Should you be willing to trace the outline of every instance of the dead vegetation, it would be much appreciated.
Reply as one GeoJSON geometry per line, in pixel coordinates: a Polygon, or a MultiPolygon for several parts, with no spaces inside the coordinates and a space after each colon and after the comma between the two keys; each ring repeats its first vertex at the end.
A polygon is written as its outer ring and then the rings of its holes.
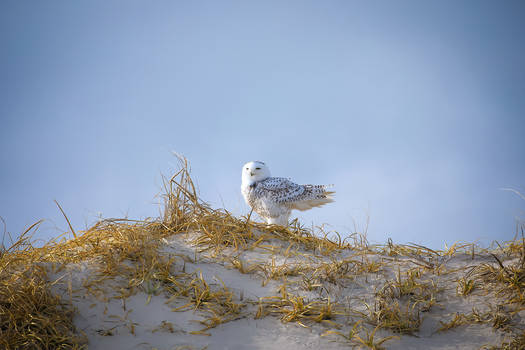
{"type": "Polygon", "coordinates": [[[508,304],[516,304],[525,305],[525,239],[523,236],[523,226],[522,233],[521,244],[517,243],[516,239],[500,247],[501,254],[508,258],[512,258],[511,262],[505,265],[495,252],[490,254],[494,259],[495,263],[490,264],[486,263],[477,266],[472,270],[472,274],[477,282],[482,285],[487,290],[496,290],[495,295],[505,297],[508,304]]]}
{"type": "Polygon", "coordinates": [[[0,347],[4,349],[81,349],[86,348],[87,339],[77,332],[72,322],[74,310],[69,304],[60,297],[52,293],[50,283],[46,277],[45,269],[35,263],[27,263],[22,259],[23,254],[31,254],[32,248],[26,235],[34,226],[32,226],[9,248],[0,253],[0,347]]]}
{"type": "Polygon", "coordinates": [[[377,339],[375,335],[377,331],[380,327],[378,326],[371,331],[370,331],[362,326],[361,321],[357,321],[352,327],[347,334],[338,331],[330,330],[324,333],[322,336],[326,336],[332,334],[338,335],[348,342],[350,346],[354,347],[357,346],[363,348],[367,348],[373,350],[380,350],[385,348],[381,345],[391,339],[396,339],[400,337],[394,336],[390,336],[383,338],[377,339]]]}
{"type": "MultiPolygon", "coordinates": [[[[111,219],[100,221],[84,232],[72,232],[74,237],[68,240],[63,236],[37,249],[30,244],[30,233],[38,224],[33,225],[11,247],[0,252],[0,344],[7,349],[82,349],[88,346],[86,336],[74,328],[72,320],[75,312],[70,299],[78,291],[66,285],[69,296],[53,293],[54,286],[66,283],[65,279],[57,278],[70,265],[88,263],[94,272],[82,282],[83,291],[104,300],[118,299],[123,301],[140,291],[147,296],[146,304],[154,297],[163,296],[173,312],[192,310],[200,315],[201,329],[192,334],[209,335],[209,330],[222,324],[245,317],[258,318],[274,316],[284,323],[295,323],[303,327],[322,326],[322,336],[340,339],[353,347],[382,349],[389,340],[418,334],[425,315],[430,315],[445,297],[468,298],[483,291],[490,309],[482,312],[476,309],[467,314],[455,313],[441,319],[436,333],[471,324],[483,324],[509,335],[512,340],[502,343],[500,349],[524,349],[524,324],[517,315],[525,308],[525,243],[523,238],[504,243],[495,249],[484,250],[471,244],[455,244],[440,251],[414,244],[395,244],[390,240],[384,245],[370,245],[364,235],[354,234],[343,240],[337,232],[326,232],[320,227],[315,233],[295,221],[288,228],[255,223],[250,215],[238,218],[224,209],[213,209],[199,198],[191,178],[187,161],[181,158],[181,169],[163,184],[165,207],[161,218],[141,221],[111,219]],[[276,295],[252,300],[233,290],[219,279],[207,280],[199,270],[188,271],[187,265],[197,263],[199,255],[260,280],[263,287],[271,282],[279,285],[276,295]],[[185,234],[194,250],[193,254],[175,254],[162,252],[162,248],[174,237],[185,234]],[[348,301],[355,296],[339,295],[333,292],[350,287],[370,292],[371,298],[348,301]],[[448,291],[439,283],[449,275],[454,277],[454,290],[448,291]],[[450,260],[471,258],[462,268],[450,267],[450,260]],[[263,258],[249,261],[242,256],[247,252],[256,252],[263,258]],[[474,257],[491,256],[492,261],[478,262],[474,257]],[[379,331],[391,332],[381,339],[375,335],[379,331]]],[[[173,325],[164,321],[155,331],[173,332],[173,325]]],[[[131,321],[127,323],[130,333],[134,334],[134,325],[131,321]]],[[[105,335],[111,335],[111,330],[105,330],[105,335]]]]}

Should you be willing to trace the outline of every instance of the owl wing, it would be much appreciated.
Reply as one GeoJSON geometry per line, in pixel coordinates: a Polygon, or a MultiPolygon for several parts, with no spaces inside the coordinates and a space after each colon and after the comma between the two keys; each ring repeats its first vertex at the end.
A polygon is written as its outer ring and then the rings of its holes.
{"type": "Polygon", "coordinates": [[[260,195],[269,199],[276,203],[283,204],[292,202],[301,195],[304,191],[303,186],[296,184],[286,178],[272,177],[266,179],[262,181],[257,184],[257,191],[260,195]]]}
{"type": "Polygon", "coordinates": [[[303,211],[329,203],[334,201],[332,197],[335,192],[327,191],[325,185],[298,185],[285,178],[269,178],[257,184],[258,189],[262,195],[270,199],[276,203],[288,206],[291,209],[295,209],[303,211]]]}

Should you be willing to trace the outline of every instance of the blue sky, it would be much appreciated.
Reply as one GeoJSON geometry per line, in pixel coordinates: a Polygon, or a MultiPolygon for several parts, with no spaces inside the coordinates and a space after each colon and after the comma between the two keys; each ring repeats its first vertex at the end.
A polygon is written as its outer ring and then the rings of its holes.
{"type": "Polygon", "coordinates": [[[58,200],[77,230],[85,229],[100,216],[140,218],[159,216],[160,173],[169,174],[177,163],[170,151],[182,153],[189,159],[203,199],[240,215],[249,212],[240,195],[241,165],[250,160],[265,160],[275,176],[289,177],[299,183],[333,183],[337,192],[336,203],[298,215],[305,225],[325,223],[344,234],[363,229],[369,216],[368,237],[372,242],[414,242],[438,248],[459,240],[488,242],[513,238],[517,217],[525,216],[525,201],[501,187],[525,189],[525,4],[521,1],[179,1],[58,1],[36,2],[7,0],[0,3],[0,165],[0,214],[13,236],[40,218],[46,219],[36,236],[45,240],[67,230],[67,225],[52,199],[58,200]]]}

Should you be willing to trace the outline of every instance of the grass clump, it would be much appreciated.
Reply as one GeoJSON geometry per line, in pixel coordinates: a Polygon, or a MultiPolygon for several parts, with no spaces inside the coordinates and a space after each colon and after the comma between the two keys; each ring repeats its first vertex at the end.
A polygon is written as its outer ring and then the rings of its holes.
{"type": "Polygon", "coordinates": [[[416,303],[407,303],[403,306],[398,300],[387,298],[380,298],[375,300],[374,305],[365,304],[368,311],[366,318],[368,322],[377,327],[385,329],[389,329],[397,333],[408,334],[412,334],[419,329],[421,322],[420,312],[416,303]]]}
{"type": "Polygon", "coordinates": [[[432,280],[424,281],[419,281],[420,273],[419,268],[406,270],[404,279],[399,266],[395,279],[386,282],[376,293],[373,304],[365,303],[367,313],[363,314],[368,322],[377,327],[391,330],[397,333],[406,334],[413,334],[418,331],[422,321],[421,312],[428,312],[436,302],[436,294],[440,291],[432,280]]]}
{"type": "Polygon", "coordinates": [[[438,330],[438,332],[446,331],[463,325],[479,323],[488,324],[496,330],[513,331],[511,326],[513,314],[502,305],[498,305],[495,307],[491,307],[490,311],[481,312],[475,308],[473,308],[471,313],[463,314],[465,313],[455,313],[453,317],[447,322],[440,321],[441,326],[438,330]]]}
{"type": "Polygon", "coordinates": [[[52,286],[47,280],[45,270],[36,265],[24,263],[17,252],[22,252],[29,254],[33,249],[24,233],[18,241],[0,254],[0,348],[5,349],[86,349],[86,338],[75,329],[73,322],[74,308],[67,302],[52,292],[52,286]]]}
{"type": "Polygon", "coordinates": [[[344,313],[342,308],[339,304],[332,301],[328,298],[323,300],[316,300],[310,301],[302,296],[291,294],[286,291],[286,283],[281,288],[281,296],[264,297],[260,298],[257,312],[254,318],[261,318],[270,314],[276,315],[280,315],[280,318],[283,323],[294,322],[306,328],[308,328],[307,322],[322,323],[335,327],[341,327],[333,321],[337,315],[341,315],[344,313]]]}
{"type": "Polygon", "coordinates": [[[514,334],[511,338],[511,340],[503,342],[502,344],[496,346],[490,345],[492,346],[486,346],[482,347],[482,349],[491,350],[521,350],[525,349],[525,331],[521,331],[521,332],[514,334]]]}
{"type": "Polygon", "coordinates": [[[514,304],[525,305],[525,239],[522,232],[522,239],[519,245],[516,240],[507,243],[506,247],[502,249],[504,254],[511,256],[518,255],[517,261],[513,263],[505,265],[499,257],[493,253],[490,255],[496,260],[494,264],[485,263],[478,266],[473,269],[473,273],[486,289],[490,291],[494,290],[496,296],[501,296],[507,298],[507,304],[514,304]]]}
{"type": "Polygon", "coordinates": [[[472,291],[476,288],[477,284],[475,280],[476,279],[472,279],[465,276],[460,279],[457,280],[457,285],[456,290],[457,294],[462,296],[466,296],[472,293],[472,291]]]}
{"type": "Polygon", "coordinates": [[[326,336],[332,334],[338,335],[344,339],[353,347],[357,346],[361,348],[365,348],[373,350],[380,350],[384,349],[382,344],[389,340],[394,339],[400,339],[396,336],[390,336],[378,339],[375,335],[377,331],[380,327],[378,326],[374,328],[371,332],[367,329],[362,326],[361,321],[357,321],[349,331],[348,334],[338,331],[330,330],[322,334],[322,336],[326,336]]]}

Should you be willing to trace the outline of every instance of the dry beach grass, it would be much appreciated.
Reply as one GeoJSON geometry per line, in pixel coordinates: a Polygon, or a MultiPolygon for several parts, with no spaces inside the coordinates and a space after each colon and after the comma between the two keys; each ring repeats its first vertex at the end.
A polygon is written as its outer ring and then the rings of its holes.
{"type": "Polygon", "coordinates": [[[457,243],[440,251],[413,244],[396,244],[389,240],[385,245],[370,245],[364,236],[356,233],[344,239],[337,233],[308,229],[295,222],[287,228],[255,223],[250,216],[237,218],[224,209],[213,209],[199,198],[190,176],[187,161],[181,158],[181,169],[164,183],[165,208],[161,218],[144,221],[104,219],[84,232],[74,232],[71,240],[61,236],[41,247],[31,246],[31,234],[39,225],[32,226],[10,247],[0,252],[0,347],[7,349],[51,349],[120,348],[175,349],[240,348],[244,341],[247,348],[344,348],[393,349],[448,348],[525,349],[525,245],[522,225],[514,239],[486,249],[467,243],[457,243]],[[229,325],[242,330],[234,340],[229,325]],[[279,335],[270,340],[268,334],[279,335]]]}

